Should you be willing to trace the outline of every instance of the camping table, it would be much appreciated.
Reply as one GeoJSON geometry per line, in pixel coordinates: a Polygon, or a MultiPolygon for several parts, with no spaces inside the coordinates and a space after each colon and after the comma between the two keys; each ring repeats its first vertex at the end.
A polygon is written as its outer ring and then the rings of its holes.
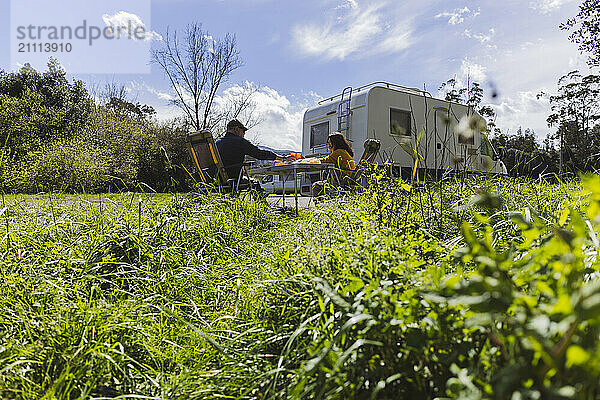
{"type": "Polygon", "coordinates": [[[298,188],[297,179],[298,173],[322,172],[331,170],[333,166],[332,164],[306,163],[295,162],[279,165],[271,165],[255,168],[249,171],[249,175],[253,176],[268,175],[279,175],[283,182],[282,188],[283,202],[285,208],[285,181],[293,174],[294,178],[294,191],[296,215],[298,215],[298,188]]]}

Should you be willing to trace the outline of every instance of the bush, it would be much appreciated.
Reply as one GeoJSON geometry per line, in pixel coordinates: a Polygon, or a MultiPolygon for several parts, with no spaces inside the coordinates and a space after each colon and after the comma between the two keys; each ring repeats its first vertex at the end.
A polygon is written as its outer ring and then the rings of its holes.
{"type": "MultiPolygon", "coordinates": [[[[463,235],[467,246],[456,254],[466,263],[476,265],[477,269],[465,280],[449,276],[441,291],[448,304],[467,310],[466,325],[488,334],[487,356],[497,358],[499,362],[486,365],[487,374],[482,374],[483,367],[475,361],[466,369],[454,368],[457,376],[448,382],[448,394],[455,398],[584,399],[597,399],[600,392],[600,292],[597,233],[600,223],[600,179],[595,176],[584,180],[585,190],[580,193],[590,201],[578,210],[578,205],[565,204],[550,224],[529,208],[523,213],[513,213],[512,220],[522,237],[503,252],[494,246],[496,233],[488,214],[477,216],[484,224],[484,234],[477,234],[467,223],[463,227],[463,235]]],[[[477,200],[486,208],[491,209],[488,200],[483,197],[477,200]]]]}
{"type": "Polygon", "coordinates": [[[148,186],[157,191],[161,191],[175,187],[183,190],[188,177],[184,169],[177,166],[189,164],[186,143],[186,132],[180,128],[177,121],[162,123],[141,118],[133,118],[105,107],[99,107],[94,114],[93,122],[88,129],[87,137],[89,141],[107,155],[107,159],[110,175],[114,177],[113,184],[115,189],[133,190],[147,190],[148,186]]]}
{"type": "Polygon", "coordinates": [[[6,172],[6,189],[13,192],[33,193],[47,191],[84,192],[96,192],[106,190],[110,181],[108,163],[105,157],[101,151],[82,139],[74,139],[72,140],[58,140],[42,147],[37,151],[32,151],[27,154],[22,161],[15,164],[6,172]]]}
{"type": "Polygon", "coordinates": [[[161,123],[153,119],[154,111],[151,107],[112,97],[108,103],[96,105],[81,81],[69,82],[64,71],[55,59],[48,63],[48,72],[39,73],[28,65],[13,73],[8,73],[0,70],[0,147],[3,153],[0,171],[4,191],[31,192],[57,190],[93,192],[103,190],[150,190],[161,191],[187,188],[190,166],[183,124],[176,120],[166,123],[161,123]]]}

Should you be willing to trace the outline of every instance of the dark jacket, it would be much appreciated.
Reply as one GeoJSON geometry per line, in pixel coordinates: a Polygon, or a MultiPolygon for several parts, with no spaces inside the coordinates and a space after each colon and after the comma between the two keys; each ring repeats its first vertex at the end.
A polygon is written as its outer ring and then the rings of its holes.
{"type": "Polygon", "coordinates": [[[225,136],[217,140],[216,143],[219,153],[229,179],[237,179],[240,173],[246,155],[253,157],[260,160],[276,160],[277,154],[267,150],[260,149],[244,138],[238,136],[228,132],[225,136]]]}

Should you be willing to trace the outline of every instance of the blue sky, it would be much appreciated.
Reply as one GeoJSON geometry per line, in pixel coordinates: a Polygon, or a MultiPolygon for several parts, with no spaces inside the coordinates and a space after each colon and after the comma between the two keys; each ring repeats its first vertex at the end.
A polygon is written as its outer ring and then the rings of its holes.
{"type": "MultiPolygon", "coordinates": [[[[307,0],[302,2],[283,0],[152,0],[149,21],[143,21],[150,30],[163,35],[167,28],[183,30],[188,22],[198,21],[214,36],[222,36],[228,32],[236,34],[241,55],[245,63],[222,88],[222,98],[234,95],[237,86],[247,82],[261,88],[255,100],[263,121],[249,135],[261,144],[277,148],[299,149],[301,142],[301,121],[304,108],[314,105],[319,98],[336,94],[346,86],[357,86],[374,81],[385,80],[412,87],[426,87],[435,97],[441,83],[452,77],[465,81],[467,76],[482,83],[485,88],[496,87],[500,96],[492,102],[498,113],[497,125],[506,130],[515,131],[519,125],[534,129],[541,139],[548,131],[545,120],[549,112],[548,104],[535,98],[540,91],[554,91],[558,77],[574,69],[586,70],[584,59],[558,25],[577,13],[579,0],[434,1],[350,0],[307,0]]],[[[73,76],[87,82],[90,87],[112,81],[126,85],[132,99],[155,106],[161,119],[176,116],[179,112],[166,102],[172,92],[163,74],[155,65],[149,74],[77,74],[73,76]]],[[[10,23],[10,1],[0,0],[0,36],[8,39],[0,43],[0,68],[12,69],[9,51],[10,23]]],[[[132,56],[124,51],[113,58],[118,62],[132,56]]],[[[133,3],[122,1],[122,11],[130,12],[133,3]]],[[[43,13],[42,5],[57,4],[39,0],[40,8],[31,12],[43,13]]],[[[160,46],[157,34],[150,45],[160,46]]],[[[91,9],[102,3],[89,3],[91,9]]]]}

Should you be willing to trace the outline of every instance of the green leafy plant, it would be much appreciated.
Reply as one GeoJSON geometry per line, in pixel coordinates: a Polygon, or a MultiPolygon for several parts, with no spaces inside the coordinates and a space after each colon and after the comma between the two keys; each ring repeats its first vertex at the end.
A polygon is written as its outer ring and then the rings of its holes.
{"type": "MultiPolygon", "coordinates": [[[[489,342],[488,357],[496,359],[497,363],[463,369],[455,368],[458,377],[449,381],[449,394],[461,398],[565,398],[592,399],[597,397],[599,388],[600,334],[600,284],[597,279],[598,223],[600,191],[600,179],[593,177],[585,180],[585,193],[591,193],[590,204],[581,212],[570,206],[565,206],[556,220],[550,224],[529,208],[526,213],[512,213],[512,219],[522,239],[503,251],[494,247],[495,233],[488,215],[476,215],[486,227],[480,236],[467,224],[463,225],[463,235],[467,246],[457,254],[465,262],[478,268],[463,281],[457,276],[447,278],[443,291],[448,300],[446,304],[466,309],[466,326],[487,333],[489,342]]],[[[477,204],[490,210],[497,208],[488,195],[477,198],[477,204]]]]}

